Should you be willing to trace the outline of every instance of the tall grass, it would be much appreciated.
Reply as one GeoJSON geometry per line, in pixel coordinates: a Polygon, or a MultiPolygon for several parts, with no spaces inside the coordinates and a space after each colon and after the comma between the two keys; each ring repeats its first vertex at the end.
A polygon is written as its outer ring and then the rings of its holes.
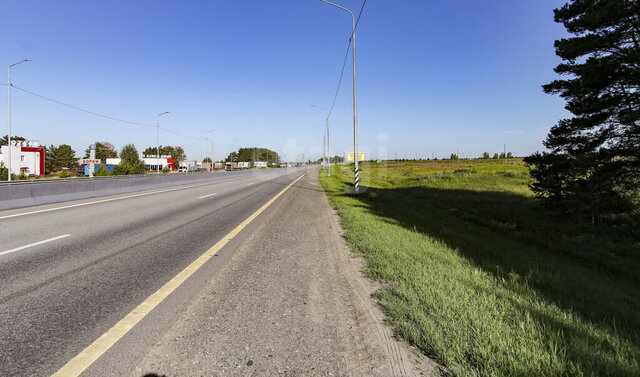
{"type": "Polygon", "coordinates": [[[352,171],[349,166],[333,166],[331,179],[321,172],[321,182],[333,206],[338,210],[348,243],[367,260],[366,275],[387,285],[376,294],[386,312],[388,321],[400,338],[407,340],[438,361],[455,376],[640,376],[640,238],[637,227],[621,225],[598,228],[552,214],[536,201],[528,189],[529,176],[521,161],[512,160],[510,164],[491,162],[455,164],[410,164],[392,168],[385,164],[364,164],[361,174],[363,194],[350,195],[352,171]]]}

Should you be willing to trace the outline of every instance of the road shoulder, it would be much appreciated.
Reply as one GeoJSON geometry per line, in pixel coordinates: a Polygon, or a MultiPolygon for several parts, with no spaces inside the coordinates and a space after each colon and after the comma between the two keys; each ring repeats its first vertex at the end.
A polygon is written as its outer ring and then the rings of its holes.
{"type": "Polygon", "coordinates": [[[380,287],[361,275],[362,260],[355,258],[342,237],[338,217],[330,207],[314,171],[310,173],[277,202],[261,224],[234,253],[232,258],[193,300],[167,332],[157,340],[132,372],[132,377],[154,372],[160,375],[313,375],[394,376],[438,375],[438,370],[433,362],[393,338],[391,330],[383,325],[383,315],[370,294],[380,287]]]}

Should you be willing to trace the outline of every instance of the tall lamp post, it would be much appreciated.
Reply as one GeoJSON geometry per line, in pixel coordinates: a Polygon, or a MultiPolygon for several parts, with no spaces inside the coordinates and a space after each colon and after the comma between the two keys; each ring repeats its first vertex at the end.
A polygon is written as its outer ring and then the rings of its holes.
{"type": "Polygon", "coordinates": [[[326,146],[324,146],[325,158],[326,159],[328,168],[327,173],[330,178],[330,172],[331,166],[330,147],[330,143],[329,120],[329,113],[326,109],[312,104],[311,107],[312,107],[325,111],[326,117],[325,133],[326,141],[326,146]]]}
{"type": "Polygon", "coordinates": [[[159,176],[160,171],[159,166],[159,126],[159,117],[163,115],[170,113],[168,112],[169,111],[158,114],[157,127],[157,157],[156,161],[157,165],[157,173],[159,176]]]}
{"type": "Polygon", "coordinates": [[[356,25],[354,13],[348,9],[325,0],[320,0],[326,3],[343,10],[347,12],[351,15],[353,23],[352,32],[350,39],[352,43],[353,67],[353,98],[354,136],[354,192],[359,193],[359,169],[357,125],[358,125],[357,116],[357,92],[356,69],[356,52],[355,29],[356,25]]]}
{"type": "Polygon", "coordinates": [[[11,83],[11,68],[19,64],[32,61],[28,59],[25,59],[21,61],[8,66],[8,133],[7,137],[8,155],[8,165],[7,163],[8,171],[8,181],[11,181],[12,158],[11,153],[11,88],[12,84],[11,83]]]}

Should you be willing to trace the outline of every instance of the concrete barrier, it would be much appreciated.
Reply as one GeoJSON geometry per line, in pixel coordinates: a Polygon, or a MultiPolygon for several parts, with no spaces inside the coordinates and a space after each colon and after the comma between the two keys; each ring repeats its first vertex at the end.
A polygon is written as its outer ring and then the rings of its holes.
{"type": "Polygon", "coordinates": [[[253,171],[236,171],[219,173],[152,175],[117,177],[99,178],[95,179],[32,181],[28,183],[15,183],[0,185],[0,210],[5,210],[88,198],[162,188],[193,183],[212,181],[222,181],[236,177],[253,174],[253,171]]]}

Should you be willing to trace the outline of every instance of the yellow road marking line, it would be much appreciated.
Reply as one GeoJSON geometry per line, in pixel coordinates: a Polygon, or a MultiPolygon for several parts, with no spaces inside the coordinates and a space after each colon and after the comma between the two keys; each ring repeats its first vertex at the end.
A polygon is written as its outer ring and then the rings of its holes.
{"type": "Polygon", "coordinates": [[[110,348],[149,313],[229,242],[291,187],[306,175],[305,173],[286,187],[230,232],[178,274],[129,313],[121,320],[72,359],[52,376],[56,377],[65,377],[78,376],[110,348]]]}

